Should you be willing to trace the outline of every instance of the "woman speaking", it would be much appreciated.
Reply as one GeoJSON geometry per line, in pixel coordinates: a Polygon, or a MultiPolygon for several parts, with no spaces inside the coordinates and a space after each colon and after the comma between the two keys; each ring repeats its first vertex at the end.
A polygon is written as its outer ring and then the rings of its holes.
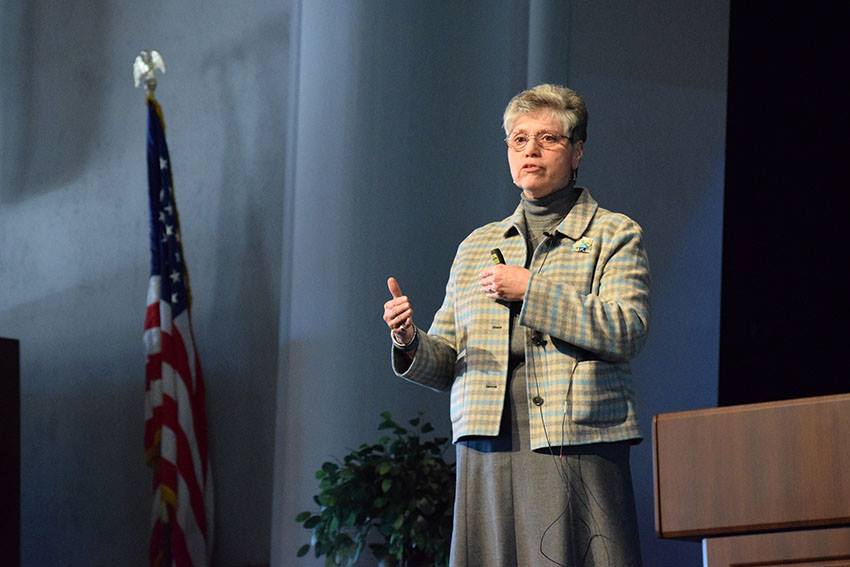
{"type": "Polygon", "coordinates": [[[570,89],[545,83],[514,96],[504,112],[508,164],[514,184],[521,189],[520,203],[512,215],[474,230],[459,246],[450,272],[444,300],[427,333],[413,324],[413,306],[392,276],[387,282],[392,297],[384,306],[384,319],[390,329],[395,374],[437,391],[451,388],[451,419],[456,450],[457,478],[450,563],[456,566],[641,566],[629,460],[630,445],[640,441],[629,363],[644,341],[648,327],[650,276],[639,225],[626,216],[600,207],[587,189],[575,184],[587,137],[587,110],[581,97],[570,89]]]}

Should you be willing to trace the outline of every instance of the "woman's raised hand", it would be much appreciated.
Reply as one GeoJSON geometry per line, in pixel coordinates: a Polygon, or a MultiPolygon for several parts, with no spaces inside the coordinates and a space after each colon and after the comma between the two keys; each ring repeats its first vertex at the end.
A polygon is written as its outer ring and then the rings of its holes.
{"type": "Polygon", "coordinates": [[[384,313],[383,318],[387,325],[395,336],[397,341],[404,344],[410,343],[414,337],[414,329],[412,317],[413,313],[413,309],[407,296],[403,295],[400,286],[394,277],[389,277],[387,281],[388,288],[392,298],[384,304],[384,313]]]}

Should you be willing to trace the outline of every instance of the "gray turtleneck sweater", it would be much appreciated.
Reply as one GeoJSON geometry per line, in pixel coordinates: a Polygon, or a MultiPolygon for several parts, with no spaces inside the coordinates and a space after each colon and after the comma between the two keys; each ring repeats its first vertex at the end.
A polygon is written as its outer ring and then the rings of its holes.
{"type": "Polygon", "coordinates": [[[540,199],[530,199],[523,194],[521,198],[521,205],[524,213],[526,226],[526,241],[530,248],[526,263],[526,267],[530,266],[531,255],[542,239],[544,232],[552,232],[568,213],[575,203],[581,191],[571,184],[540,199]]]}

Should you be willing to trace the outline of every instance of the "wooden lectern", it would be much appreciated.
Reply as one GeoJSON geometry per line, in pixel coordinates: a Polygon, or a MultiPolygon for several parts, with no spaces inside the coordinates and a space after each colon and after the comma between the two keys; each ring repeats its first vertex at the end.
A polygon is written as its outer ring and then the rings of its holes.
{"type": "Polygon", "coordinates": [[[653,418],[653,452],[656,531],[661,538],[702,539],[707,567],[757,566],[812,567],[850,566],[850,394],[837,395],[664,414],[653,418]]]}

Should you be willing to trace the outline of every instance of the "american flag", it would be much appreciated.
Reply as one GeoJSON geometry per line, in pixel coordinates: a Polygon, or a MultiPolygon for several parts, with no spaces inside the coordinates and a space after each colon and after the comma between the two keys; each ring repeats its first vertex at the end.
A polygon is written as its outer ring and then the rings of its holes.
{"type": "Polygon", "coordinates": [[[144,340],[146,352],[145,425],[144,437],[146,460],[153,470],[153,501],[149,555],[151,566],[209,566],[212,546],[212,485],[209,463],[203,380],[199,358],[195,347],[190,314],[190,290],[180,236],[179,225],[161,109],[152,96],[148,101],[148,126],[147,149],[150,215],[151,270],[144,325],[144,340]]]}

